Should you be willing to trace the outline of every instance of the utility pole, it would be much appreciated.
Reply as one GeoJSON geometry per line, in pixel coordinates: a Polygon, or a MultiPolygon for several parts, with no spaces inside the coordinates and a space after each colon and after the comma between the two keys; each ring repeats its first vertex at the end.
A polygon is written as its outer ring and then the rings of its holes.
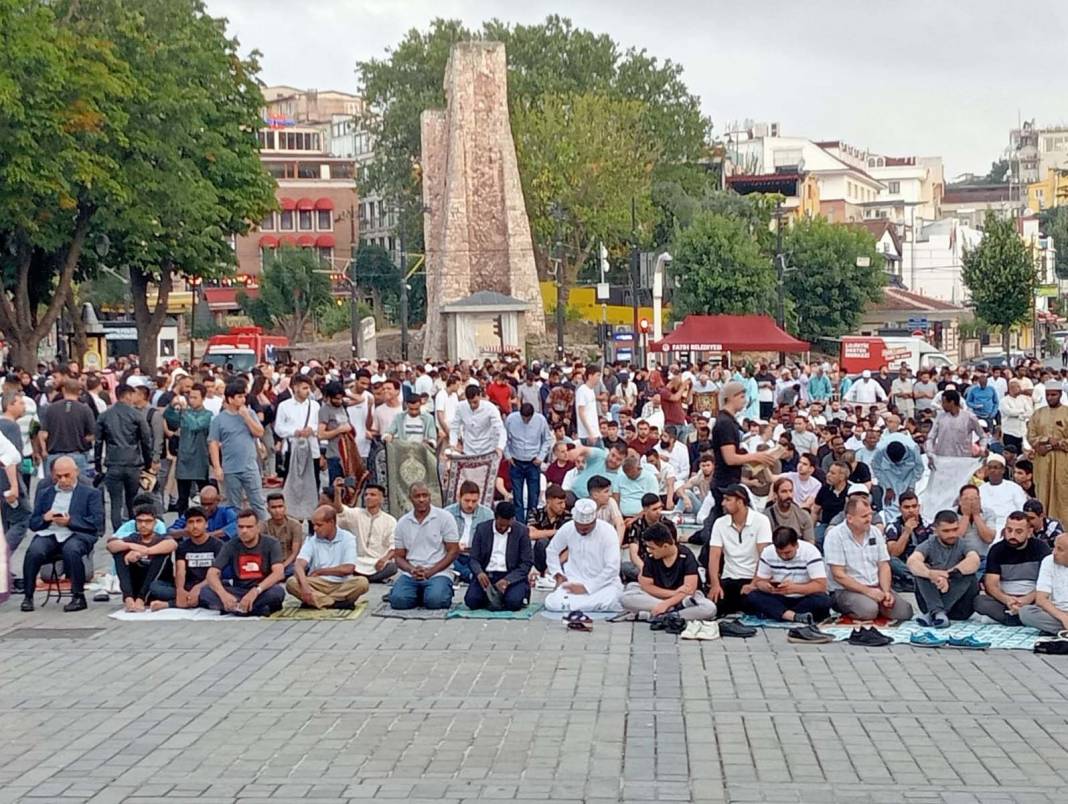
{"type": "Polygon", "coordinates": [[[356,238],[355,209],[354,204],[350,204],[349,216],[350,222],[350,252],[349,275],[351,334],[351,349],[353,358],[358,357],[359,323],[357,309],[358,300],[357,285],[357,242],[356,238]]]}
{"type": "Polygon", "coordinates": [[[403,224],[400,213],[400,208],[398,204],[397,211],[397,240],[399,256],[400,283],[399,296],[400,340],[401,358],[405,362],[408,358],[408,342],[409,338],[408,327],[408,292],[407,261],[403,243],[403,224]]]}
{"type": "Polygon", "coordinates": [[[640,368],[646,368],[646,363],[639,332],[639,309],[638,292],[640,281],[640,253],[637,241],[636,210],[636,201],[632,198],[631,209],[632,227],[631,236],[630,271],[632,306],[632,317],[633,349],[632,353],[640,368]]]}
{"type": "Polygon", "coordinates": [[[559,202],[553,202],[551,212],[555,222],[555,270],[556,304],[555,316],[556,320],[556,351],[558,360],[562,360],[564,353],[564,320],[563,289],[564,272],[563,261],[562,224],[565,213],[559,202]]]}
{"type": "MultiPolygon", "coordinates": [[[[785,273],[785,261],[782,240],[783,214],[782,205],[780,201],[776,206],[774,214],[776,222],[776,254],[775,258],[777,279],[777,325],[785,331],[785,287],[784,283],[785,273]]],[[[785,353],[779,352],[779,365],[785,364],[785,353]]]]}

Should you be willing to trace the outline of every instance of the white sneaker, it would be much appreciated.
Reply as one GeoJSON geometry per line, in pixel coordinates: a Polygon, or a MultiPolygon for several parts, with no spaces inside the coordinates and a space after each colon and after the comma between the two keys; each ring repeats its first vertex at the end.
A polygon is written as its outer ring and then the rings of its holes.
{"type": "Polygon", "coordinates": [[[554,579],[546,575],[538,578],[535,583],[534,588],[540,591],[546,591],[550,592],[556,590],[556,583],[554,579]]]}
{"type": "Polygon", "coordinates": [[[697,640],[705,638],[701,636],[701,628],[702,622],[694,620],[688,623],[684,631],[680,635],[680,639],[693,640],[697,640]]]}
{"type": "Polygon", "coordinates": [[[720,638],[719,627],[717,621],[695,621],[699,627],[696,638],[700,640],[715,640],[720,638]]]}

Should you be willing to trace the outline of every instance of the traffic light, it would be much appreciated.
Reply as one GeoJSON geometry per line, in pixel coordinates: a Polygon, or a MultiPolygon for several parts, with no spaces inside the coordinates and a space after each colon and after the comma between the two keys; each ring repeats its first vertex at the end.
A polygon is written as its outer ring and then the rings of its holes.
{"type": "Polygon", "coordinates": [[[641,318],[639,321],[639,329],[642,334],[646,334],[649,332],[650,326],[649,320],[646,318],[641,318]]]}
{"type": "Polygon", "coordinates": [[[496,315],[493,320],[493,332],[496,337],[503,340],[502,315],[496,315]]]}

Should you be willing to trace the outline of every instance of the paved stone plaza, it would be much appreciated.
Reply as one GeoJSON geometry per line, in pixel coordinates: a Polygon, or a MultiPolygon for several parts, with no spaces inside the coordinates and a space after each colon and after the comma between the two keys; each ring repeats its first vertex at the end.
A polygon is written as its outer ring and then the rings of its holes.
{"type": "Polygon", "coordinates": [[[568,631],[553,621],[403,621],[370,617],[341,622],[267,621],[120,623],[105,617],[115,604],[64,616],[53,604],[24,616],[13,599],[0,609],[0,720],[3,724],[0,801],[111,802],[394,801],[458,802],[489,801],[612,802],[621,801],[1063,802],[1068,781],[1068,661],[1015,651],[961,652],[790,645],[781,630],[750,639],[689,644],[639,625],[596,623],[592,635],[568,631]]]}

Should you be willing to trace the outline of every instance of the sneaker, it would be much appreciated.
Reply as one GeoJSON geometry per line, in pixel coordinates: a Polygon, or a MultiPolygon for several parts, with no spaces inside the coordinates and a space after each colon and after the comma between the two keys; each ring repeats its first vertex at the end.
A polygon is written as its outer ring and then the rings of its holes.
{"type": "Polygon", "coordinates": [[[93,598],[93,602],[106,603],[110,601],[110,597],[109,593],[105,590],[101,589],[94,593],[93,598]]]}
{"type": "Polygon", "coordinates": [[[682,634],[688,628],[688,623],[675,613],[670,613],[665,616],[663,630],[668,633],[678,635],[682,634]]]}
{"type": "Polygon", "coordinates": [[[893,639],[889,636],[879,631],[874,627],[868,627],[865,629],[868,633],[868,638],[870,646],[875,647],[881,647],[893,644],[893,639]]]}
{"type": "Polygon", "coordinates": [[[863,628],[857,628],[853,630],[848,640],[850,644],[865,647],[882,647],[892,644],[893,640],[889,637],[872,627],[865,627],[863,628]]]}
{"type": "Polygon", "coordinates": [[[700,628],[697,639],[708,641],[719,639],[721,635],[720,632],[719,623],[715,621],[698,621],[700,628]]]}
{"type": "Polygon", "coordinates": [[[806,613],[795,613],[793,622],[797,625],[806,625],[811,626],[815,624],[813,614],[805,612],[806,613]]]}
{"type": "Polygon", "coordinates": [[[948,641],[948,646],[956,648],[974,650],[985,650],[991,647],[992,643],[979,640],[974,635],[969,635],[964,637],[951,637],[948,641]]]}
{"type": "Polygon", "coordinates": [[[929,630],[924,632],[913,634],[910,638],[910,644],[921,647],[939,648],[947,644],[948,640],[939,637],[929,630]]]}
{"type": "Polygon", "coordinates": [[[951,623],[947,614],[943,612],[938,612],[934,614],[933,621],[934,628],[941,629],[949,628],[951,623]]]}
{"type": "Polygon", "coordinates": [[[25,594],[25,581],[21,578],[12,578],[12,592],[16,594],[25,594]]]}
{"type": "Polygon", "coordinates": [[[803,625],[803,626],[790,629],[787,635],[787,641],[793,643],[824,644],[835,641],[833,636],[821,631],[814,626],[810,625],[803,625]]]}
{"type": "Polygon", "coordinates": [[[924,628],[931,628],[940,629],[949,627],[950,621],[946,613],[942,611],[933,610],[925,614],[916,617],[916,621],[924,628]]]}
{"type": "Polygon", "coordinates": [[[534,585],[535,590],[550,592],[556,590],[556,583],[554,579],[547,575],[546,576],[542,576],[537,579],[534,585]]]}
{"type": "Polygon", "coordinates": [[[718,624],[719,633],[721,637],[750,638],[756,635],[756,628],[746,626],[735,620],[721,620],[718,624]]]}
{"type": "Polygon", "coordinates": [[[355,603],[352,601],[342,600],[334,601],[333,608],[339,610],[355,610],[355,603]]]}
{"type": "Polygon", "coordinates": [[[694,620],[688,623],[684,631],[680,635],[680,639],[689,640],[698,640],[702,638],[700,635],[701,630],[701,622],[694,620]]]}
{"type": "Polygon", "coordinates": [[[19,609],[23,612],[33,612],[35,609],[34,601],[32,597],[24,597],[24,598],[19,609]]]}

